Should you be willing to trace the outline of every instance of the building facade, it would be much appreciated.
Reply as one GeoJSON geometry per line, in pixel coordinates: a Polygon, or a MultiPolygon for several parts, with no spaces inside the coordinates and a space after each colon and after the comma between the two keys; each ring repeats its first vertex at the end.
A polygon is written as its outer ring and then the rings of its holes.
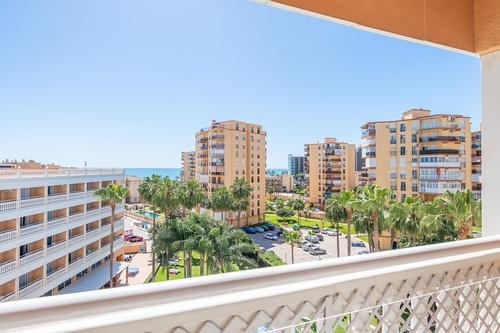
{"type": "Polygon", "coordinates": [[[443,114],[431,115],[429,110],[413,109],[404,113],[401,120],[375,122],[366,123],[362,127],[362,148],[365,161],[365,171],[362,176],[365,184],[376,184],[393,190],[393,200],[404,200],[406,196],[419,197],[424,200],[430,200],[448,190],[471,188],[470,166],[469,159],[471,152],[470,118],[459,115],[447,115],[443,114]]]}
{"type": "MultiPolygon", "coordinates": [[[[0,170],[0,302],[12,301],[56,294],[85,275],[90,274],[108,259],[110,243],[113,242],[115,259],[123,253],[124,208],[122,203],[116,205],[115,221],[111,221],[111,210],[109,202],[102,202],[94,195],[94,191],[125,179],[124,169],[44,169],[33,169],[0,170]],[[114,223],[115,233],[110,235],[111,223],[114,223]]],[[[109,267],[107,277],[109,281],[109,267]]]]}
{"type": "Polygon", "coordinates": [[[476,199],[482,199],[482,135],[481,130],[477,130],[479,131],[472,132],[471,167],[472,177],[471,175],[472,187],[472,191],[476,199]]]}
{"type": "Polygon", "coordinates": [[[325,138],[324,143],[305,144],[305,164],[306,186],[306,201],[322,206],[326,199],[330,198],[333,194],[338,193],[343,190],[350,190],[354,189],[356,183],[355,164],[355,145],[344,142],[338,142],[336,138],[325,138]]]}
{"type": "MultiPolygon", "coordinates": [[[[196,135],[196,178],[210,194],[215,188],[222,186],[230,187],[236,178],[244,178],[253,189],[247,211],[242,213],[240,223],[250,224],[258,222],[265,212],[266,185],[265,181],[266,153],[266,134],[263,130],[261,125],[247,123],[234,120],[219,122],[213,121],[209,127],[201,129],[196,135]]],[[[236,225],[238,221],[237,213],[229,212],[223,216],[232,224],[236,225]]]]}
{"type": "Polygon", "coordinates": [[[185,183],[189,180],[194,179],[196,179],[196,153],[195,151],[192,151],[188,152],[182,152],[181,155],[181,169],[180,176],[181,182],[185,183]]]}
{"type": "Polygon", "coordinates": [[[127,194],[126,203],[135,204],[139,203],[141,202],[141,198],[138,190],[143,181],[143,179],[135,176],[126,176],[125,181],[125,185],[128,189],[129,190],[127,194]]]}
{"type": "Polygon", "coordinates": [[[270,176],[266,176],[265,180],[266,182],[266,190],[268,194],[283,193],[288,193],[292,191],[294,184],[293,176],[289,174],[281,174],[283,175],[270,176]]]}
{"type": "Polygon", "coordinates": [[[288,171],[290,175],[304,174],[304,156],[294,156],[290,153],[288,156],[288,171]]]}

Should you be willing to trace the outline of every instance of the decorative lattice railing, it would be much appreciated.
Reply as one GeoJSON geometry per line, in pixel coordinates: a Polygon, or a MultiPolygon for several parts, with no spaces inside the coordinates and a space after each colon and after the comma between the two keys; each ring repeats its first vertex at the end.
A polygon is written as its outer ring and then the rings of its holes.
{"type": "Polygon", "coordinates": [[[90,331],[95,332],[201,332],[205,333],[234,332],[418,332],[500,332],[500,281],[500,236],[344,258],[225,274],[149,285],[133,286],[79,294],[49,297],[0,305],[0,321],[4,331],[17,330],[48,332],[90,331]]]}

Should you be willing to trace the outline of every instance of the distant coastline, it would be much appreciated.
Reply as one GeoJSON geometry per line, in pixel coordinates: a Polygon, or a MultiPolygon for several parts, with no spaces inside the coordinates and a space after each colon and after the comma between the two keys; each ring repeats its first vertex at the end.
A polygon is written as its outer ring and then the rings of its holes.
{"type": "MultiPolygon", "coordinates": [[[[154,174],[157,174],[163,177],[167,176],[171,179],[175,179],[180,176],[181,168],[125,168],[125,172],[127,176],[135,176],[141,178],[150,177],[154,174]]],[[[269,170],[274,170],[279,176],[283,171],[287,171],[287,169],[266,169],[269,170]]]]}

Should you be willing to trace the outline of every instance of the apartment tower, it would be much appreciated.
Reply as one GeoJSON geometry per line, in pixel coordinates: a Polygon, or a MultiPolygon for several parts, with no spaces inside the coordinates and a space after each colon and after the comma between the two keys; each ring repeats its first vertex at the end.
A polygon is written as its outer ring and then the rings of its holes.
{"type": "Polygon", "coordinates": [[[475,199],[481,199],[482,189],[482,135],[481,130],[477,130],[479,131],[472,132],[472,144],[471,155],[472,153],[471,160],[471,169],[472,175],[471,179],[472,183],[472,189],[475,199]]]}
{"type": "Polygon", "coordinates": [[[424,200],[430,200],[448,190],[471,188],[470,165],[467,161],[471,155],[471,143],[470,118],[459,115],[432,114],[429,110],[413,109],[403,113],[402,120],[369,122],[362,126],[362,148],[365,161],[365,170],[363,177],[365,184],[376,184],[393,190],[393,200],[404,200],[406,196],[419,197],[424,200]]]}
{"type": "Polygon", "coordinates": [[[304,156],[294,156],[290,153],[288,156],[288,170],[290,175],[304,174],[304,156]]]}
{"type": "Polygon", "coordinates": [[[181,155],[181,160],[182,166],[180,175],[181,181],[182,182],[184,183],[192,179],[196,179],[196,153],[195,151],[191,151],[189,152],[182,152],[181,155]]]}
{"type": "MultiPolygon", "coordinates": [[[[196,133],[196,179],[203,184],[209,194],[216,188],[220,186],[230,187],[236,178],[244,178],[253,188],[247,212],[241,212],[240,225],[258,222],[265,213],[265,199],[266,189],[265,178],[266,156],[266,134],[260,125],[233,120],[219,122],[213,120],[211,126],[202,129],[196,133]]],[[[238,227],[238,221],[237,212],[226,212],[223,217],[230,223],[238,227]]],[[[221,214],[215,214],[216,218],[221,214]]]]}
{"type": "Polygon", "coordinates": [[[338,142],[336,138],[325,138],[324,143],[309,144],[305,144],[305,162],[304,164],[307,183],[306,188],[306,199],[308,202],[323,206],[324,202],[334,194],[344,190],[350,190],[354,189],[356,181],[355,168],[355,145],[344,142],[338,142]]]}
{"type": "MultiPolygon", "coordinates": [[[[109,281],[109,264],[103,264],[109,259],[110,243],[113,242],[115,258],[119,259],[123,255],[124,205],[120,203],[116,205],[115,221],[112,221],[110,203],[106,201],[101,202],[99,197],[94,196],[95,191],[112,183],[124,181],[125,173],[123,169],[51,169],[47,168],[29,169],[14,168],[8,169],[1,168],[0,173],[0,302],[19,300],[70,292],[74,292],[76,286],[81,286],[81,278],[92,289],[98,289],[109,281]],[[114,223],[114,235],[110,234],[111,223],[114,223]]],[[[128,264],[114,262],[114,274],[118,275],[128,264]]]]}

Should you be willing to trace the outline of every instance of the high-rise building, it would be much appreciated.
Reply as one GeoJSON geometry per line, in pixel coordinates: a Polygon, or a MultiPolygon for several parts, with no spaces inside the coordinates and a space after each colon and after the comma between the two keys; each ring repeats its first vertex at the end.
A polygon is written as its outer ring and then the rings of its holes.
{"type": "Polygon", "coordinates": [[[471,176],[472,184],[472,189],[475,199],[481,199],[482,187],[482,135],[481,130],[477,130],[479,131],[472,132],[472,148],[471,153],[472,155],[471,160],[472,168],[471,166],[472,178],[471,176]]]}
{"type": "Polygon", "coordinates": [[[182,152],[181,154],[181,158],[182,166],[180,176],[181,182],[186,182],[191,179],[196,179],[196,153],[195,151],[192,151],[188,152],[182,152]]]}
{"type": "MultiPolygon", "coordinates": [[[[230,187],[236,178],[244,178],[253,189],[247,211],[242,213],[240,224],[257,223],[265,213],[265,204],[266,186],[265,182],[266,158],[266,134],[263,130],[261,125],[247,123],[234,120],[220,122],[212,121],[212,124],[196,133],[196,179],[201,182],[210,194],[216,187],[223,186],[230,187]]],[[[223,217],[230,223],[236,225],[238,221],[237,212],[226,212],[223,217]]]]}
{"type": "Polygon", "coordinates": [[[304,174],[304,156],[293,156],[292,154],[288,154],[288,170],[290,175],[304,174]]]}
{"type": "Polygon", "coordinates": [[[406,196],[419,197],[424,200],[431,200],[436,196],[448,190],[471,188],[470,167],[469,162],[471,145],[470,118],[459,115],[453,115],[441,114],[431,115],[431,110],[413,109],[403,113],[402,120],[369,122],[362,126],[362,146],[365,165],[364,181],[368,184],[376,184],[393,190],[393,200],[404,200],[406,196]]]}
{"type": "Polygon", "coordinates": [[[356,183],[355,166],[355,145],[344,142],[338,142],[336,138],[325,138],[324,143],[305,144],[305,172],[307,184],[306,187],[306,201],[323,206],[324,202],[334,194],[344,190],[350,190],[354,189],[356,183]]]}
{"type": "MultiPolygon", "coordinates": [[[[109,281],[109,262],[104,264],[109,258],[111,241],[114,247],[114,257],[119,259],[123,255],[124,206],[121,202],[116,205],[115,221],[112,221],[110,202],[101,200],[94,195],[95,191],[110,184],[124,181],[125,173],[123,169],[95,169],[51,168],[19,169],[3,169],[0,173],[0,302],[18,300],[69,292],[81,284],[80,278],[93,281],[87,287],[98,289],[109,281]],[[111,223],[114,223],[114,235],[110,234],[111,223]]],[[[128,265],[118,262],[114,262],[114,274],[118,275],[128,265]]]]}

